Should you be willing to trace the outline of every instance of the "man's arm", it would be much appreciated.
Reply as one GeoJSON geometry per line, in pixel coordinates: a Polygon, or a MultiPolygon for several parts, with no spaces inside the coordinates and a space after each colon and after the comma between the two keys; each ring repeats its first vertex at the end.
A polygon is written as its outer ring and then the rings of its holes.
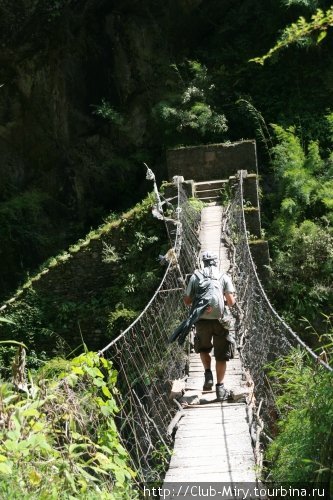
{"type": "Polygon", "coordinates": [[[184,303],[188,306],[190,306],[192,303],[192,298],[190,296],[186,295],[184,297],[184,303]]]}
{"type": "Polygon", "coordinates": [[[223,285],[224,295],[226,302],[229,307],[232,307],[235,303],[236,302],[235,295],[235,289],[233,284],[229,275],[225,274],[224,276],[223,274],[223,285]]]}
{"type": "Polygon", "coordinates": [[[194,274],[192,274],[185,292],[184,299],[183,297],[184,303],[188,306],[190,306],[191,305],[193,301],[193,297],[195,296],[195,286],[196,278],[194,274]]]}
{"type": "Polygon", "coordinates": [[[225,294],[224,295],[228,306],[231,307],[235,304],[235,298],[234,293],[229,292],[225,292],[225,294]]]}

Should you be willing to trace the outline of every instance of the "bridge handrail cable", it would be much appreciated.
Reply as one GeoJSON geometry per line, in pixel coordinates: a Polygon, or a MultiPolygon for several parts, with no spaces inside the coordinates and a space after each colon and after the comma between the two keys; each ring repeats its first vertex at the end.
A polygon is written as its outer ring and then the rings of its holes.
{"type": "Polygon", "coordinates": [[[178,180],[177,206],[173,209],[173,216],[168,216],[168,232],[174,242],[171,253],[174,257],[169,263],[161,282],[147,306],[131,325],[101,350],[100,354],[110,359],[118,372],[116,401],[120,410],[116,417],[117,425],[123,444],[130,456],[133,467],[137,472],[139,482],[159,480],[154,461],[160,464],[168,450],[171,439],[167,432],[168,426],[176,411],[175,405],[168,398],[171,386],[171,381],[184,376],[184,368],[186,364],[186,352],[177,344],[168,345],[168,338],[179,321],[186,313],[186,307],[182,300],[184,289],[184,276],[196,267],[196,261],[200,246],[196,230],[200,221],[200,212],[195,211],[189,202],[178,180]]]}
{"type": "Polygon", "coordinates": [[[246,229],[246,225],[244,207],[243,184],[243,173],[244,172],[240,171],[240,184],[241,196],[242,208],[241,212],[242,216],[242,223],[248,251],[248,255],[252,266],[252,270],[254,274],[256,281],[261,293],[267,304],[267,305],[274,315],[281,323],[284,327],[287,332],[291,335],[298,345],[305,349],[308,353],[316,362],[320,364],[328,370],[333,372],[333,368],[331,367],[325,362],[296,334],[277,312],[274,308],[269,300],[258,275],[256,267],[254,263],[249,243],[248,232],[246,229]]]}

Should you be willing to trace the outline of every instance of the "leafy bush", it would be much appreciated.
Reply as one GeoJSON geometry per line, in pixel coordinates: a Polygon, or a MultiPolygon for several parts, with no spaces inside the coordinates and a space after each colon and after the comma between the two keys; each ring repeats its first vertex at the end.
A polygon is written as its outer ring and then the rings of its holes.
{"type": "Polygon", "coordinates": [[[274,271],[274,296],[283,306],[284,315],[294,322],[300,318],[305,317],[314,322],[320,315],[320,311],[328,313],[333,297],[331,285],[331,279],[333,271],[333,230],[325,229],[310,220],[305,220],[297,227],[290,228],[285,240],[279,239],[279,248],[275,250],[275,258],[272,266],[274,271]]]}
{"type": "Polygon", "coordinates": [[[136,493],[132,489],[132,484],[135,474],[129,466],[129,459],[126,451],[121,445],[115,424],[114,417],[118,410],[114,398],[116,377],[117,375],[110,362],[92,352],[87,352],[70,361],[54,360],[30,381],[26,393],[17,393],[11,384],[3,382],[0,386],[0,494],[2,498],[33,498],[38,499],[79,498],[89,498],[119,499],[127,497],[136,498],[136,493]]]}
{"type": "MultiPolygon", "coordinates": [[[[29,369],[36,369],[45,363],[47,357],[45,352],[47,347],[51,351],[59,340],[59,336],[53,330],[47,320],[47,314],[48,306],[47,301],[32,289],[28,289],[24,299],[13,304],[7,318],[11,323],[1,323],[1,332],[2,338],[9,338],[26,344],[28,348],[27,357],[27,362],[29,369]]],[[[11,361],[15,353],[15,348],[11,346],[0,345],[0,368],[1,376],[6,378],[10,375],[11,369],[11,361]]]]}
{"type": "MultiPolygon", "coordinates": [[[[53,214],[60,208],[50,196],[37,190],[31,190],[14,196],[8,200],[0,202],[0,237],[2,244],[2,275],[3,283],[11,285],[17,281],[17,277],[23,274],[22,269],[26,270],[40,262],[41,259],[45,259],[51,250],[54,249],[56,237],[52,233],[54,230],[51,220],[53,214]]],[[[2,291],[0,295],[3,299],[4,292],[2,291]]]]}
{"type": "MultiPolygon", "coordinates": [[[[269,229],[273,259],[272,268],[271,293],[280,309],[294,328],[299,329],[298,321],[303,316],[319,324],[320,311],[329,314],[332,301],[331,277],[333,270],[332,264],[333,248],[333,231],[330,223],[333,217],[332,204],[333,196],[331,174],[331,155],[322,159],[318,142],[310,141],[307,148],[303,147],[294,127],[285,128],[277,125],[272,125],[278,143],[271,149],[274,174],[278,189],[272,196],[274,219],[269,229]]],[[[331,123],[331,116],[327,115],[327,123],[331,123]]]]}
{"type": "Polygon", "coordinates": [[[119,334],[129,326],[139,314],[137,311],[125,308],[123,304],[118,304],[115,310],[109,314],[108,331],[111,337],[115,337],[118,333],[119,334]]]}
{"type": "Polygon", "coordinates": [[[180,66],[172,65],[177,81],[174,85],[174,89],[164,100],[157,103],[153,110],[153,114],[158,123],[164,128],[165,135],[173,138],[177,142],[195,142],[204,140],[213,141],[220,140],[228,129],[226,117],[217,111],[212,98],[214,87],[208,74],[207,68],[197,61],[188,61],[180,66]]]}
{"type": "MultiPolygon", "coordinates": [[[[115,221],[113,217],[94,232],[90,232],[85,240],[80,240],[76,246],[69,249],[72,254],[87,248],[91,240],[101,239],[100,252],[100,259],[111,268],[110,281],[106,281],[104,287],[93,290],[88,294],[77,293],[76,285],[69,288],[70,293],[65,292],[59,280],[59,290],[44,288],[42,283],[29,280],[23,288],[24,292],[6,310],[6,316],[11,318],[14,324],[1,326],[4,337],[25,342],[29,348],[27,356],[29,369],[38,367],[45,359],[45,350],[48,355],[67,355],[81,344],[81,333],[85,343],[91,332],[97,330],[100,336],[92,347],[97,350],[107,343],[111,336],[117,336],[138,314],[145,306],[158,284],[163,271],[157,260],[161,247],[166,239],[165,226],[151,216],[151,207],[155,199],[149,194],[144,200],[129,211],[123,214],[115,221]]],[[[0,346],[0,367],[3,377],[10,373],[10,363],[14,353],[14,347],[0,346]]],[[[48,263],[56,262],[54,267],[63,265],[62,259],[58,257],[48,263]]],[[[85,268],[82,272],[86,276],[94,275],[92,269],[85,268]]],[[[66,265],[71,266],[73,261],[67,258],[66,265]]],[[[69,283],[65,283],[65,289],[68,290],[69,283]]],[[[42,271],[39,279],[44,280],[42,271]]]]}
{"type": "Polygon", "coordinates": [[[333,482],[333,468],[332,464],[333,450],[332,446],[333,440],[333,395],[332,374],[309,359],[298,350],[294,350],[287,357],[276,362],[272,368],[270,375],[275,379],[275,389],[279,395],[276,401],[280,414],[278,425],[278,435],[268,448],[266,458],[269,462],[269,479],[278,483],[287,483],[300,482],[307,483],[312,481],[333,482]]]}
{"type": "Polygon", "coordinates": [[[100,116],[105,119],[117,126],[121,126],[123,124],[124,120],[122,116],[119,112],[115,110],[107,100],[103,99],[102,100],[101,105],[97,106],[96,105],[96,110],[93,112],[98,116],[100,116]]]}

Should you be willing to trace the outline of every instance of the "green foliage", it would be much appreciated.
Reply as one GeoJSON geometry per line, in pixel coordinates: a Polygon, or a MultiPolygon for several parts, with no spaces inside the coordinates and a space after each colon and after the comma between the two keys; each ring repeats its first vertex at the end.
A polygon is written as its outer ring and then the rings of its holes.
{"type": "Polygon", "coordinates": [[[332,189],[330,158],[324,160],[321,156],[318,142],[311,140],[306,151],[302,146],[293,126],[285,130],[282,126],[272,125],[278,142],[271,150],[275,178],[279,189],[274,193],[275,217],[270,229],[273,257],[272,293],[283,312],[296,328],[297,320],[304,316],[314,322],[320,311],[328,313],[332,299],[331,280],[333,269],[332,265],[333,245],[333,230],[330,224],[333,220],[332,203],[332,189]]]}
{"type": "Polygon", "coordinates": [[[0,237],[2,244],[2,279],[8,282],[13,282],[14,276],[19,274],[18,263],[20,261],[22,267],[26,269],[35,264],[41,259],[45,257],[54,245],[54,237],[50,233],[51,225],[49,216],[49,212],[54,210],[52,199],[47,194],[37,190],[33,190],[18,194],[9,199],[0,203],[0,237]]]}
{"type": "Polygon", "coordinates": [[[205,207],[205,203],[203,202],[198,198],[189,198],[189,200],[188,200],[191,207],[194,208],[195,211],[201,213],[202,209],[205,207]]]}
{"type": "Polygon", "coordinates": [[[138,312],[124,307],[124,304],[121,303],[116,306],[116,309],[109,314],[108,330],[112,337],[126,329],[134,320],[138,316],[138,312]]]}
{"type": "Polygon", "coordinates": [[[318,5],[318,0],[282,0],[282,3],[289,7],[293,5],[297,5],[304,6],[308,8],[315,9],[318,5]]]}
{"type": "Polygon", "coordinates": [[[221,140],[228,128],[225,116],[216,111],[211,95],[214,87],[208,74],[207,68],[198,61],[188,61],[180,66],[172,65],[178,80],[176,87],[167,99],[159,102],[154,108],[153,113],[155,117],[164,127],[164,131],[167,136],[171,136],[180,142],[204,140],[208,141],[221,140]]]}
{"type": "MultiPolygon", "coordinates": [[[[161,444],[160,446],[155,448],[151,455],[152,455],[152,461],[154,473],[155,473],[157,478],[161,478],[165,476],[165,472],[166,472],[169,466],[171,457],[170,450],[165,446],[161,444]]],[[[161,479],[156,481],[155,487],[162,486],[161,479]]]]}
{"type": "Polygon", "coordinates": [[[49,16],[48,19],[49,23],[50,22],[58,18],[63,14],[63,10],[70,2],[70,0],[52,0],[48,2],[47,3],[46,10],[49,16]]]}
{"type": "MultiPolygon", "coordinates": [[[[42,298],[31,289],[26,292],[25,299],[12,305],[10,313],[6,317],[11,323],[1,325],[1,332],[2,338],[12,339],[19,342],[24,342],[28,348],[27,357],[27,364],[30,369],[35,369],[44,364],[46,357],[46,345],[51,350],[55,346],[58,336],[47,323],[45,308],[46,304],[42,298]]],[[[15,348],[2,345],[0,347],[0,359],[1,375],[6,378],[10,375],[11,369],[11,361],[15,353],[15,348]]]]}
{"type": "Polygon", "coordinates": [[[278,195],[275,199],[280,200],[282,211],[291,212],[292,215],[291,220],[295,223],[310,214],[317,216],[331,216],[330,211],[330,207],[333,194],[330,195],[332,182],[331,175],[331,159],[323,160],[321,157],[318,141],[310,141],[306,152],[304,149],[294,127],[290,127],[286,129],[277,125],[272,125],[276,137],[278,142],[271,150],[273,167],[276,178],[278,181],[278,195]]]}
{"type": "Polygon", "coordinates": [[[96,110],[93,113],[107,120],[113,124],[119,127],[124,124],[124,120],[121,114],[115,110],[112,106],[107,100],[103,99],[102,98],[102,102],[100,106],[96,106],[96,110]]]}
{"type": "Polygon", "coordinates": [[[286,130],[279,126],[273,125],[274,131],[279,142],[272,150],[273,156],[273,162],[276,174],[279,180],[279,187],[281,195],[287,199],[287,203],[282,200],[282,209],[285,207],[291,214],[294,221],[299,220],[302,214],[306,214],[306,207],[322,202],[318,196],[318,189],[319,185],[325,184],[325,176],[315,177],[322,173],[324,163],[319,156],[318,142],[310,142],[307,156],[304,152],[299,139],[295,134],[295,129],[292,127],[286,130]],[[289,211],[292,205],[291,200],[294,202],[293,210],[289,211]]]}
{"type": "Polygon", "coordinates": [[[333,296],[331,285],[331,279],[333,271],[332,259],[333,253],[333,229],[328,230],[309,220],[305,220],[298,227],[288,228],[284,235],[279,236],[273,264],[274,275],[272,285],[273,292],[288,319],[295,323],[303,316],[314,322],[321,311],[329,311],[333,296]]]}
{"type": "MultiPolygon", "coordinates": [[[[311,21],[306,21],[305,17],[300,17],[297,21],[284,29],[281,37],[273,47],[263,56],[251,59],[249,60],[257,63],[262,64],[276,52],[287,47],[291,44],[296,43],[304,45],[309,43],[309,37],[316,34],[316,43],[319,43],[326,37],[328,28],[333,25],[333,7],[328,8],[325,12],[321,9],[317,9],[315,13],[311,17],[311,21]]],[[[303,3],[308,6],[311,2],[304,0],[303,1],[299,0],[299,3],[303,3]]]]}
{"type": "Polygon", "coordinates": [[[116,378],[117,374],[111,363],[92,352],[87,352],[70,361],[53,360],[50,368],[46,365],[40,373],[30,380],[28,393],[16,393],[11,384],[5,383],[0,384],[0,491],[1,497],[14,498],[56,499],[61,498],[90,498],[119,499],[127,497],[136,498],[132,485],[135,475],[129,466],[129,457],[120,442],[114,419],[118,410],[114,398],[116,378]]]}
{"type": "Polygon", "coordinates": [[[256,134],[259,139],[264,145],[270,158],[270,149],[273,145],[271,135],[265,120],[262,114],[253,104],[253,103],[246,99],[240,98],[237,102],[241,109],[245,111],[245,113],[249,115],[255,124],[256,130],[256,134]]]}
{"type": "Polygon", "coordinates": [[[158,285],[160,279],[156,271],[152,271],[148,270],[143,272],[142,270],[137,270],[132,273],[127,273],[126,281],[117,280],[118,285],[115,284],[112,288],[112,301],[118,299],[119,301],[108,314],[108,332],[111,337],[114,337],[129,326],[139,314],[149,300],[152,294],[158,285]]]}
{"type": "Polygon", "coordinates": [[[120,258],[116,251],[115,247],[113,245],[109,245],[105,242],[103,242],[103,262],[108,263],[110,263],[117,262],[119,259],[120,258]]]}
{"type": "MultiPolygon", "coordinates": [[[[70,248],[68,253],[48,260],[47,279],[51,279],[50,274],[58,266],[57,273],[61,272],[61,267],[65,261],[67,270],[72,264],[72,254],[89,251],[89,245],[99,239],[100,256],[110,277],[102,289],[77,291],[77,285],[68,288],[68,283],[61,285],[61,278],[57,277],[57,291],[53,287],[44,289],[38,281],[43,279],[45,269],[37,275],[38,280],[30,279],[23,287],[24,292],[6,309],[6,315],[14,324],[2,324],[3,338],[24,341],[28,347],[27,362],[28,369],[35,369],[45,362],[46,357],[57,355],[66,356],[84,342],[90,346],[91,332],[97,330],[99,337],[93,347],[96,349],[104,345],[130,324],[145,306],[158,284],[163,271],[156,261],[166,236],[164,225],[154,219],[151,214],[151,207],[155,199],[150,195],[131,210],[123,214],[117,219],[108,220],[99,228],[89,233],[86,237],[70,248]],[[34,288],[37,281],[38,287],[34,288]]],[[[0,344],[0,363],[2,375],[7,378],[10,374],[10,364],[15,352],[14,346],[0,344]]],[[[86,267],[80,270],[85,288],[87,276],[95,283],[94,270],[86,267]]]]}
{"type": "Polygon", "coordinates": [[[133,253],[131,252],[141,253],[144,248],[158,241],[158,237],[156,236],[148,236],[144,233],[139,231],[135,231],[134,236],[134,243],[129,247],[128,254],[133,253]]]}
{"type": "Polygon", "coordinates": [[[316,365],[298,350],[294,350],[287,357],[276,362],[272,368],[270,375],[274,378],[273,389],[279,394],[276,401],[280,414],[278,425],[278,435],[269,446],[265,457],[269,462],[269,479],[278,483],[315,482],[333,482],[332,454],[333,430],[332,426],[333,418],[333,394],[332,373],[316,365]]]}

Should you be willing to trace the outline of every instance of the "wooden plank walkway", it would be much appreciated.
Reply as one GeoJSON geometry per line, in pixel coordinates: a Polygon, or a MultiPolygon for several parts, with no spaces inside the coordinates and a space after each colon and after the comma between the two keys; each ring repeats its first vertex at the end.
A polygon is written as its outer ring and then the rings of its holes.
{"type": "MultiPolygon", "coordinates": [[[[203,369],[199,355],[191,352],[190,359],[190,368],[185,391],[186,396],[193,395],[199,403],[184,408],[185,416],[179,421],[173,452],[168,471],[165,478],[165,483],[174,482],[224,482],[228,483],[243,482],[255,482],[255,465],[247,418],[245,401],[236,402],[232,401],[215,402],[215,391],[202,393],[203,377],[203,369]]],[[[228,362],[227,372],[225,378],[225,386],[237,394],[247,391],[246,382],[242,380],[242,371],[240,362],[238,358],[228,362]]],[[[214,374],[215,365],[213,357],[212,369],[214,374]]]]}
{"type": "MultiPolygon", "coordinates": [[[[179,421],[175,439],[174,450],[164,481],[164,486],[173,483],[189,483],[193,482],[216,483],[256,483],[255,463],[247,418],[245,398],[240,396],[250,391],[242,377],[243,372],[240,361],[237,357],[227,363],[227,370],[224,382],[226,387],[234,392],[234,401],[216,402],[215,389],[215,383],[211,392],[202,393],[204,373],[199,354],[190,353],[189,375],[186,382],[185,397],[189,402],[193,394],[193,403],[185,407],[183,418],[179,421]],[[237,394],[242,398],[237,401],[237,394]]],[[[200,238],[202,251],[209,250],[216,252],[220,257],[220,270],[228,271],[229,265],[227,251],[221,243],[222,206],[210,206],[204,208],[202,212],[200,238]]],[[[212,358],[212,370],[216,381],[214,356],[212,358]]],[[[190,496],[177,496],[177,498],[193,498],[190,496]]]]}

